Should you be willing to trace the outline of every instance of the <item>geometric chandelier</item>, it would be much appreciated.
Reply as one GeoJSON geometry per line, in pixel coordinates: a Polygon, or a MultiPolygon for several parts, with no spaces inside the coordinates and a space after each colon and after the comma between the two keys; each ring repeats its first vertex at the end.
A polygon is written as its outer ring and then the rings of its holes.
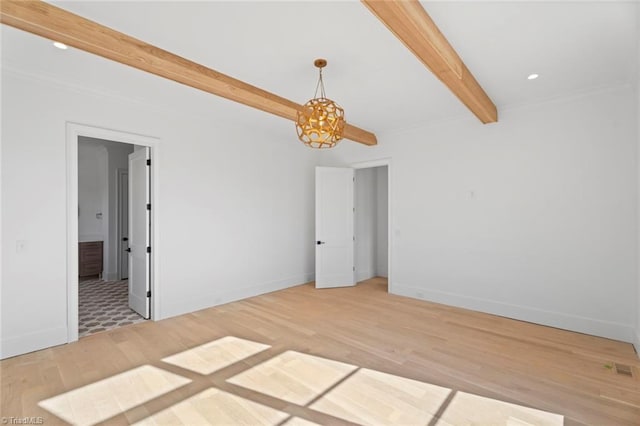
{"type": "Polygon", "coordinates": [[[322,74],[322,68],[327,65],[326,59],[315,59],[314,64],[319,70],[319,79],[313,99],[304,104],[297,114],[296,127],[298,138],[307,146],[313,148],[332,148],[342,139],[345,125],[344,115],[344,111],[340,106],[330,99],[326,98],[322,74]],[[318,90],[320,90],[320,97],[318,97],[318,90]]]}

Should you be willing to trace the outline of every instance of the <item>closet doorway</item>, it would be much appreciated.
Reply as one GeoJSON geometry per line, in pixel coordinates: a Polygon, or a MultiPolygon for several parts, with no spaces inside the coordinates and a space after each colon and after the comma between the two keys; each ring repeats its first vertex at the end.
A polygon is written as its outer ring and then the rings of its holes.
{"type": "Polygon", "coordinates": [[[388,165],[360,168],[355,169],[355,187],[354,191],[355,219],[355,265],[356,281],[361,282],[375,277],[388,278],[389,240],[389,228],[388,165]]]}

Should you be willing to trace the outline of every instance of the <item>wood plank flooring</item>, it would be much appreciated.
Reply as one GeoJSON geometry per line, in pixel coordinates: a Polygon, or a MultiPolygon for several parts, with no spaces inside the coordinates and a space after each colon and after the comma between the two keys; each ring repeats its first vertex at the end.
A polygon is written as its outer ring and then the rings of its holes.
{"type": "Polygon", "coordinates": [[[77,342],[1,361],[0,417],[42,417],[44,424],[260,424],[283,425],[336,424],[424,424],[433,425],[492,424],[640,425],[640,362],[630,344],[388,294],[385,279],[376,278],[351,288],[316,290],[308,284],[156,322],[149,321],[89,336],[77,342]],[[617,374],[614,362],[630,366],[633,376],[617,374]]]}

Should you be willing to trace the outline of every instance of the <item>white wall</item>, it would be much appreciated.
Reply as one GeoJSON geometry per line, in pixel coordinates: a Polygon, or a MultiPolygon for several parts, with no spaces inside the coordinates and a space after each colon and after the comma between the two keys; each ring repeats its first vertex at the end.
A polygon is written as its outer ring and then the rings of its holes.
{"type": "Polygon", "coordinates": [[[376,220],[377,224],[376,235],[376,265],[375,276],[388,277],[388,166],[374,168],[376,175],[376,208],[377,216],[376,220]]]}
{"type": "Polygon", "coordinates": [[[248,125],[238,126],[225,120],[224,111],[201,111],[197,114],[169,111],[53,81],[2,70],[2,301],[2,358],[67,342],[66,269],[66,191],[65,122],[74,122],[161,138],[157,154],[159,167],[157,224],[162,231],[154,250],[159,266],[160,308],[157,317],[162,318],[313,280],[314,169],[317,154],[297,141],[291,123],[248,108],[244,109],[248,125]],[[24,240],[24,247],[18,252],[15,245],[24,240]]]}
{"type": "Polygon", "coordinates": [[[500,111],[500,123],[482,126],[471,114],[460,120],[407,129],[402,132],[379,134],[379,147],[370,148],[344,143],[333,151],[333,161],[327,160],[324,164],[337,166],[390,157],[393,165],[391,171],[393,224],[392,266],[394,271],[391,286],[396,293],[631,342],[635,326],[637,243],[637,153],[635,95],[629,86],[625,86],[546,103],[500,111]]]}
{"type": "Polygon", "coordinates": [[[79,241],[105,241],[108,229],[108,153],[106,147],[82,140],[78,145],[78,214],[78,225],[79,241]]]}
{"type": "MultiPolygon", "coordinates": [[[[638,223],[640,224],[640,5],[636,5],[636,12],[637,48],[638,54],[637,59],[636,72],[637,76],[636,81],[636,113],[637,133],[636,135],[638,143],[638,187],[639,191],[637,195],[638,197],[638,223]]],[[[637,291],[636,320],[636,329],[634,343],[637,354],[640,356],[640,249],[639,249],[637,262],[638,284],[637,291]]],[[[638,245],[640,248],[640,226],[638,228],[638,245]]]]}

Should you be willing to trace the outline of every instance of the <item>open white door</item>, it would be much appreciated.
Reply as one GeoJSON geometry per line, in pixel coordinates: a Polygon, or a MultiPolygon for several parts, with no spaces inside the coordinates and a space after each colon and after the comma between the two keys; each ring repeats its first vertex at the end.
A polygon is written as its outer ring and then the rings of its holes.
{"type": "Polygon", "coordinates": [[[129,228],[129,307],[145,318],[149,318],[150,314],[150,211],[150,167],[150,157],[149,148],[145,147],[136,151],[129,155],[129,218],[128,222],[129,228]]]}
{"type": "Polygon", "coordinates": [[[354,256],[354,170],[349,168],[316,167],[316,272],[315,276],[316,288],[329,288],[355,285],[354,256]]]}

